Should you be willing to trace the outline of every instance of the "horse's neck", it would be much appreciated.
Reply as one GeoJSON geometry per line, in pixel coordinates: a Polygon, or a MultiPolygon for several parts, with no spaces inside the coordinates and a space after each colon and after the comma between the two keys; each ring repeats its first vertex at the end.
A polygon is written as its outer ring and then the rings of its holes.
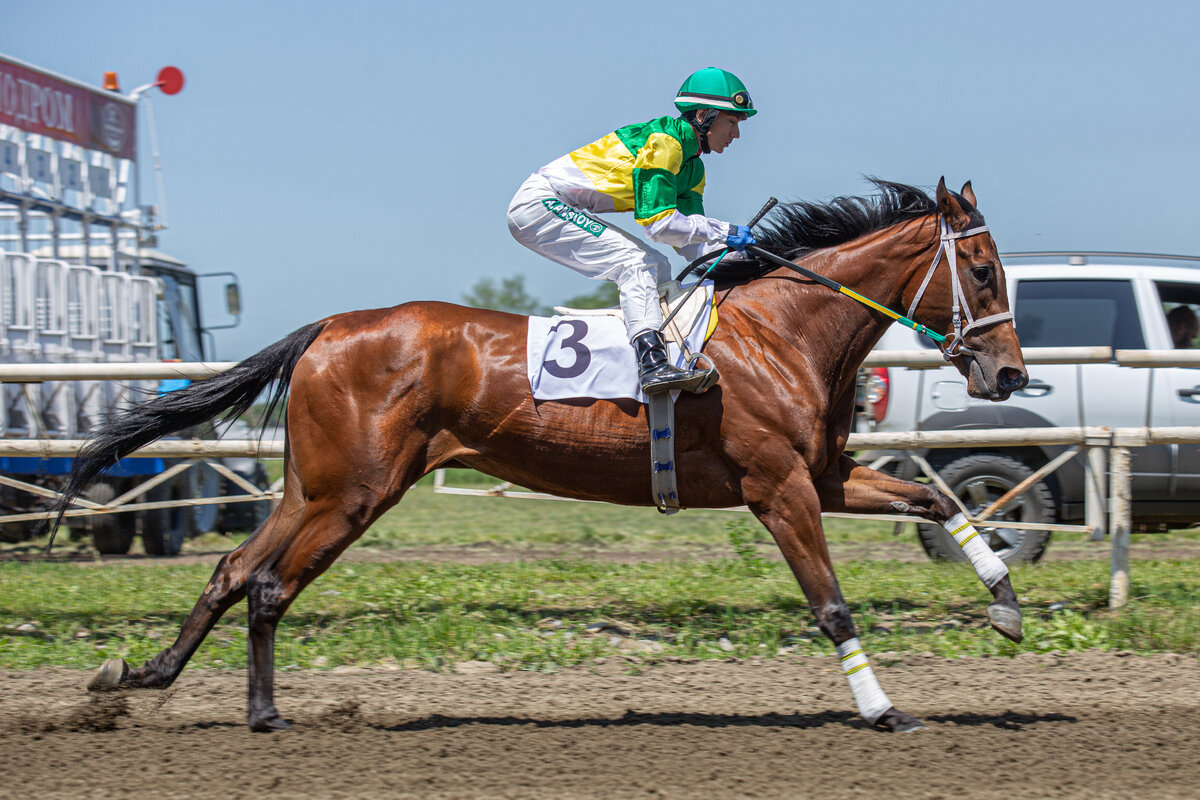
{"type": "MultiPolygon", "coordinates": [[[[902,314],[908,312],[903,300],[913,297],[936,251],[938,239],[928,226],[929,218],[922,218],[877,232],[852,243],[817,252],[799,262],[802,266],[832,279],[863,296],[902,314]]],[[[794,344],[800,348],[802,340],[810,346],[801,348],[822,374],[837,385],[852,380],[856,370],[893,321],[862,304],[823,286],[814,285],[798,302],[784,300],[778,304],[780,328],[797,339],[794,344]]],[[[801,277],[782,268],[777,274],[784,278],[801,277]]]]}

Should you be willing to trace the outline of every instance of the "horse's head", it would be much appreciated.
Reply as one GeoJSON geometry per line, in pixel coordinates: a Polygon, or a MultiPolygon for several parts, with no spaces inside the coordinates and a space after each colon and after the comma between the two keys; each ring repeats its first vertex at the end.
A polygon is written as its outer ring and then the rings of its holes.
{"type": "Polygon", "coordinates": [[[937,328],[948,337],[942,348],[951,362],[967,379],[968,395],[1001,402],[1029,381],[1009,307],[1005,277],[995,243],[976,207],[976,199],[969,180],[957,194],[947,190],[944,178],[938,184],[936,199],[940,214],[941,246],[931,271],[938,275],[926,277],[928,283],[923,299],[920,290],[914,298],[909,315],[921,303],[924,316],[936,321],[937,328]]]}

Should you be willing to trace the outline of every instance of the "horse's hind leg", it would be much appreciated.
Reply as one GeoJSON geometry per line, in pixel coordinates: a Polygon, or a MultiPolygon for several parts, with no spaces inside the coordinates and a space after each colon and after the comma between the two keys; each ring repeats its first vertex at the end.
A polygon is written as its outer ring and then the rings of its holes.
{"type": "Polygon", "coordinates": [[[282,616],[301,591],[332,564],[345,548],[360,536],[375,518],[393,503],[372,503],[368,513],[348,515],[344,498],[334,496],[325,500],[309,500],[295,533],[284,541],[268,562],[262,564],[249,575],[246,587],[249,616],[249,682],[248,725],[255,731],[281,730],[289,727],[275,708],[273,692],[274,643],[277,626],[282,616]]]}
{"type": "Polygon", "coordinates": [[[819,497],[807,472],[801,464],[781,482],[766,479],[748,480],[743,485],[744,496],[753,513],[771,532],[809,601],[819,627],[834,643],[860,713],[872,725],[890,731],[910,731],[924,727],[919,720],[896,709],[881,688],[859,643],[849,609],[844,600],[834,573],[821,526],[819,497]]]}
{"type": "Polygon", "coordinates": [[[240,600],[245,593],[245,575],[239,575],[229,562],[232,553],[223,557],[217,566],[203,593],[185,620],[175,641],[139,668],[131,670],[122,659],[112,659],[106,662],[88,684],[88,690],[95,691],[130,688],[166,688],[172,684],[197,648],[226,610],[240,600]]]}
{"type": "Polygon", "coordinates": [[[139,668],[131,670],[122,659],[113,659],[105,663],[88,685],[89,690],[97,691],[130,688],[165,688],[171,685],[204,639],[225,612],[245,596],[247,580],[252,571],[277,549],[279,541],[285,539],[295,524],[299,509],[293,500],[285,499],[252,536],[232,551],[221,558],[203,592],[185,620],[175,641],[139,668]]]}
{"type": "Polygon", "coordinates": [[[987,609],[988,619],[993,628],[1011,641],[1022,642],[1022,618],[1006,565],[987,545],[951,499],[933,487],[899,479],[860,465],[848,456],[842,455],[841,459],[816,482],[822,510],[863,514],[903,513],[919,516],[942,525],[963,549],[980,579],[990,590],[994,599],[987,609]]]}

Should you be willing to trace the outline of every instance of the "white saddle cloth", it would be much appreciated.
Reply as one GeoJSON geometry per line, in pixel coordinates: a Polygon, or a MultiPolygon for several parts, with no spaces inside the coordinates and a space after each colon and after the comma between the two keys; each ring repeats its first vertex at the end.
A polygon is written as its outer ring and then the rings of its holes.
{"type": "MultiPolygon", "coordinates": [[[[533,397],[539,400],[582,398],[612,399],[625,398],[646,402],[647,397],[640,387],[635,351],[628,339],[620,309],[578,310],[555,308],[570,313],[546,317],[529,317],[527,340],[527,370],[533,397]]],[[[689,325],[685,335],[688,348],[694,353],[700,352],[709,328],[713,285],[706,281],[672,322],[671,327],[689,325]]],[[[685,367],[682,349],[675,342],[668,342],[669,357],[676,366],[685,367]]],[[[667,293],[669,299],[680,294],[676,283],[667,293]]]]}

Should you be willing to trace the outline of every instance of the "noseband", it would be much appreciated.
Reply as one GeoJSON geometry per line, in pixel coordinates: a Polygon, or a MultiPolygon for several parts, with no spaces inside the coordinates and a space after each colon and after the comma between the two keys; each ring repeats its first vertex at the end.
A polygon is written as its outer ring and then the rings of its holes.
{"type": "Polygon", "coordinates": [[[964,345],[964,337],[971,331],[1013,319],[1013,314],[1008,311],[975,320],[972,316],[957,270],[956,240],[967,238],[987,232],[989,228],[985,225],[958,232],[953,231],[943,215],[939,215],[940,241],[938,250],[913,301],[908,310],[908,317],[912,318],[945,252],[950,271],[952,290],[952,311],[953,331],[939,347],[947,360],[960,356],[973,356],[973,351],[964,345]],[[963,325],[963,315],[968,323],[963,325]]]}

